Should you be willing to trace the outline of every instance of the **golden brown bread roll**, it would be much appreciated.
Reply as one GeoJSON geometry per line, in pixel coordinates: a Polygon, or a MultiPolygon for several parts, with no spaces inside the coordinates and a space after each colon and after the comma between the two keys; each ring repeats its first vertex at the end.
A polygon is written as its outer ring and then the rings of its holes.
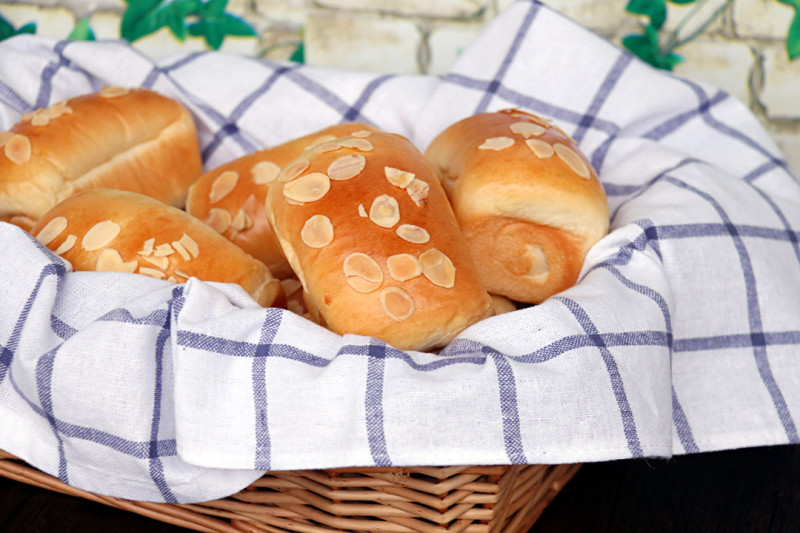
{"type": "Polygon", "coordinates": [[[25,115],[10,131],[0,132],[0,219],[28,229],[50,208],[76,191],[98,187],[126,190],[145,194],[165,203],[182,208],[188,188],[200,175],[202,167],[195,125],[188,111],[176,101],[149,90],[106,87],[101,91],[69,99],[25,115]]]}
{"type": "Polygon", "coordinates": [[[360,131],[377,131],[373,127],[360,123],[346,123],[336,125],[265,150],[261,150],[236,159],[205,173],[190,187],[186,202],[186,209],[188,213],[204,221],[221,234],[257,259],[265,263],[276,277],[283,279],[292,275],[291,268],[285,258],[264,212],[266,195],[270,185],[282,167],[298,156],[312,144],[324,142],[360,131]]]}
{"type": "Polygon", "coordinates": [[[425,153],[440,177],[485,284],[490,292],[521,302],[536,303],[575,284],[587,251],[609,231],[609,212],[605,192],[593,168],[571,139],[551,123],[534,115],[513,109],[479,114],[460,121],[447,128],[432,141],[425,153]]]}
{"type": "Polygon", "coordinates": [[[309,150],[284,168],[270,188],[266,209],[285,254],[305,289],[310,313],[319,312],[322,323],[337,334],[351,333],[376,337],[400,349],[423,350],[442,346],[466,327],[492,313],[491,301],[479,278],[444,192],[422,154],[404,137],[386,133],[367,133],[338,139],[309,150]]]}
{"type": "Polygon", "coordinates": [[[279,280],[273,278],[268,268],[200,221],[179,209],[162,203],[141,194],[109,189],[90,189],[75,194],[58,204],[43,216],[30,231],[43,244],[69,262],[76,271],[113,271],[135,273],[175,282],[185,282],[190,276],[207,281],[236,283],[243,288],[263,307],[283,304],[283,293],[279,280]]]}

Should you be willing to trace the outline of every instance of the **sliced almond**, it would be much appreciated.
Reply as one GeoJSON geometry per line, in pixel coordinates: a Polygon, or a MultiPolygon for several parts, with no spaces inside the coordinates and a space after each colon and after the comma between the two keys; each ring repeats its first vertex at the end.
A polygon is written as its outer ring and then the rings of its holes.
{"type": "Polygon", "coordinates": [[[164,256],[148,256],[143,258],[143,260],[163,270],[167,269],[169,265],[169,261],[168,257],[164,256]]]}
{"type": "Polygon", "coordinates": [[[181,270],[176,269],[172,271],[174,274],[182,277],[188,279],[192,276],[191,275],[181,270]]]}
{"type": "Polygon", "coordinates": [[[399,222],[400,216],[399,205],[397,201],[394,197],[385,194],[377,197],[372,204],[369,213],[369,218],[377,225],[384,228],[390,228],[399,222]]]}
{"type": "Polygon", "coordinates": [[[378,263],[366,253],[355,252],[348,255],[345,259],[343,265],[343,269],[346,276],[358,276],[376,282],[381,282],[383,279],[383,274],[378,263]]]}
{"type": "Polygon", "coordinates": [[[428,183],[418,178],[416,178],[405,188],[409,196],[416,205],[421,207],[426,204],[430,187],[428,183]]]}
{"type": "Polygon", "coordinates": [[[248,228],[252,226],[252,220],[250,216],[244,211],[241,207],[237,212],[232,221],[231,226],[237,231],[241,231],[248,228]]]}
{"type": "Polygon", "coordinates": [[[141,274],[158,279],[166,279],[166,273],[157,269],[146,267],[140,267],[138,271],[141,274]]]}
{"type": "Polygon", "coordinates": [[[36,238],[41,244],[46,246],[51,242],[65,230],[68,224],[67,217],[59,216],[52,219],[37,233],[36,238]]]}
{"type": "Polygon", "coordinates": [[[269,161],[262,161],[255,164],[251,169],[251,174],[253,182],[259,185],[269,184],[277,178],[281,170],[280,166],[273,162],[269,161]]]}
{"type": "Polygon", "coordinates": [[[396,230],[397,235],[409,242],[421,244],[429,242],[430,238],[428,231],[421,227],[410,224],[401,224],[396,230]]]}
{"type": "Polygon", "coordinates": [[[358,206],[358,210],[359,216],[363,218],[367,218],[369,216],[368,215],[365,208],[364,208],[363,204],[359,204],[358,206]]]}
{"type": "Polygon", "coordinates": [[[367,130],[360,130],[349,134],[353,137],[360,138],[364,138],[369,137],[372,133],[371,131],[367,130]]]}
{"type": "Polygon", "coordinates": [[[387,258],[387,268],[391,277],[396,280],[403,282],[418,276],[422,273],[422,266],[420,261],[413,255],[406,253],[402,253],[391,256],[387,258]]]}
{"type": "Polygon", "coordinates": [[[554,149],[559,158],[563,161],[579,176],[587,180],[590,176],[589,169],[577,152],[565,144],[559,143],[555,143],[554,149]]]}
{"type": "Polygon", "coordinates": [[[73,234],[69,234],[59,247],[53,252],[57,255],[61,255],[71,250],[77,241],[77,237],[73,234]]]}
{"type": "Polygon", "coordinates": [[[221,173],[220,175],[216,177],[211,186],[209,194],[210,203],[216,203],[229,194],[236,186],[240,175],[237,172],[229,170],[221,173]]]}
{"type": "Polygon", "coordinates": [[[172,246],[185,261],[191,261],[192,257],[182,243],[178,241],[172,241],[172,246]]]}
{"type": "Polygon", "coordinates": [[[113,98],[120,97],[126,95],[130,92],[127,88],[115,86],[105,86],[100,92],[100,96],[106,98],[113,98]]]}
{"type": "Polygon", "coordinates": [[[119,224],[110,220],[106,220],[98,223],[88,230],[82,239],[81,248],[87,251],[93,251],[98,250],[106,246],[114,240],[119,235],[121,228],[119,224]]]}
{"type": "Polygon", "coordinates": [[[324,142],[314,146],[313,151],[314,153],[319,154],[338,150],[342,148],[340,144],[336,142],[324,142]]]}
{"type": "Polygon", "coordinates": [[[330,179],[335,180],[347,180],[356,176],[362,172],[365,167],[366,159],[363,155],[357,154],[349,154],[337,158],[327,167],[327,173],[330,179]]]}
{"type": "Polygon", "coordinates": [[[526,139],[532,136],[541,136],[547,129],[541,126],[541,125],[530,122],[515,122],[510,125],[510,129],[513,133],[522,135],[526,139]]]}
{"type": "Polygon", "coordinates": [[[289,182],[299,177],[304,172],[307,170],[310,164],[309,160],[304,158],[294,161],[282,169],[277,178],[279,182],[289,182]]]}
{"type": "Polygon", "coordinates": [[[120,254],[116,249],[111,248],[107,248],[99,252],[95,267],[95,271],[114,271],[119,272],[134,273],[138,265],[137,261],[124,262],[120,254]]]}
{"type": "Polygon", "coordinates": [[[317,138],[310,144],[305,149],[311,149],[318,145],[335,140],[337,137],[331,134],[323,135],[317,138]]]}
{"type": "Polygon", "coordinates": [[[188,235],[184,233],[178,242],[195,258],[199,255],[199,247],[197,243],[188,235]]]}
{"type": "Polygon", "coordinates": [[[409,294],[404,290],[398,287],[387,287],[380,292],[380,301],[383,309],[387,316],[396,321],[404,321],[413,315],[415,308],[413,300],[409,294]]]}
{"type": "Polygon", "coordinates": [[[330,189],[330,179],[326,174],[315,172],[298,178],[288,183],[284,186],[283,193],[286,198],[303,203],[316,201],[324,197],[330,189]]]}
{"type": "Polygon", "coordinates": [[[418,256],[422,266],[422,271],[424,276],[435,285],[446,288],[450,288],[454,286],[455,278],[455,268],[452,262],[448,256],[436,248],[433,248],[418,256]]]}
{"type": "Polygon", "coordinates": [[[15,134],[7,140],[4,146],[4,152],[7,158],[14,163],[20,165],[26,163],[31,159],[32,151],[30,140],[26,136],[19,134],[15,134]]]}
{"type": "Polygon", "coordinates": [[[45,113],[35,113],[31,120],[31,125],[39,127],[48,125],[50,121],[50,116],[45,113]]]}
{"type": "Polygon", "coordinates": [[[140,255],[147,256],[152,254],[153,252],[155,242],[155,238],[149,238],[143,243],[143,247],[141,251],[137,252],[140,255]]]}
{"type": "Polygon", "coordinates": [[[351,148],[361,151],[370,151],[374,149],[374,147],[371,142],[363,138],[347,138],[349,139],[344,139],[338,142],[342,147],[351,148]]]}
{"type": "Polygon", "coordinates": [[[415,174],[410,172],[391,167],[384,167],[384,172],[387,179],[391,184],[397,187],[405,189],[415,178],[415,174]]]}
{"type": "Polygon", "coordinates": [[[173,254],[175,251],[170,244],[164,243],[156,246],[154,250],[153,255],[157,257],[166,257],[173,254]]]}
{"type": "Polygon", "coordinates": [[[537,139],[526,139],[526,144],[537,157],[541,159],[545,159],[550,157],[554,154],[554,149],[552,145],[545,141],[537,139]]]}
{"type": "Polygon", "coordinates": [[[345,279],[349,286],[358,292],[363,293],[369,293],[375,290],[380,287],[380,283],[375,282],[367,280],[360,277],[354,276],[345,279]]]}
{"type": "Polygon", "coordinates": [[[495,137],[488,138],[477,148],[480,150],[490,150],[499,151],[511,147],[515,142],[513,138],[504,136],[495,137]]]}
{"type": "Polygon", "coordinates": [[[331,243],[334,237],[334,230],[330,220],[327,216],[316,214],[307,219],[301,231],[301,239],[306,245],[312,248],[322,248],[331,243]]]}
{"type": "Polygon", "coordinates": [[[204,221],[213,229],[218,233],[222,234],[231,226],[232,218],[230,214],[227,210],[220,208],[211,208],[209,211],[207,216],[204,221]]]}

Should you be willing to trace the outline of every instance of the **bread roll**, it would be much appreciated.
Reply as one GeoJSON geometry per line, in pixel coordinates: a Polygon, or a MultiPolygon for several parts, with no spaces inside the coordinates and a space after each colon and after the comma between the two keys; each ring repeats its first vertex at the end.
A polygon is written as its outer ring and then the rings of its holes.
{"type": "Polygon", "coordinates": [[[609,212],[605,192],[592,166],[570,138],[550,122],[528,113],[508,108],[502,111],[475,115],[451,125],[435,138],[426,151],[426,157],[440,177],[485,284],[490,292],[521,302],[536,303],[575,284],[587,251],[609,231],[609,212]]]}
{"type": "Polygon", "coordinates": [[[242,287],[262,306],[283,305],[283,293],[279,281],[273,277],[267,267],[215,232],[205,224],[181,210],[137,193],[106,189],[91,189],[77,193],[58,204],[43,216],[32,229],[33,235],[43,244],[69,262],[75,271],[114,271],[140,274],[175,282],[185,282],[190,276],[207,281],[236,283],[242,287]]]}
{"type": "Polygon", "coordinates": [[[282,167],[301,154],[311,144],[324,142],[359,131],[377,131],[373,127],[360,123],[347,123],[336,125],[268,149],[255,152],[229,162],[205,173],[190,187],[186,203],[186,210],[192,215],[203,220],[222,235],[268,266],[274,275],[281,279],[291,276],[292,272],[269,224],[264,211],[266,195],[270,185],[282,167]]]}
{"type": "Polygon", "coordinates": [[[145,194],[165,203],[182,208],[189,185],[200,176],[202,166],[195,126],[189,112],[177,102],[150,90],[107,87],[98,92],[69,99],[25,115],[10,131],[0,132],[0,219],[29,229],[35,221],[56,204],[79,190],[98,187],[126,190],[145,194]]]}
{"type": "Polygon", "coordinates": [[[286,256],[304,287],[312,314],[316,309],[326,327],[339,334],[351,333],[376,337],[400,349],[423,350],[443,346],[467,326],[491,314],[491,300],[480,281],[445,194],[422,154],[406,138],[390,133],[373,133],[341,138],[306,152],[284,168],[270,188],[267,199],[267,212],[286,256]]]}

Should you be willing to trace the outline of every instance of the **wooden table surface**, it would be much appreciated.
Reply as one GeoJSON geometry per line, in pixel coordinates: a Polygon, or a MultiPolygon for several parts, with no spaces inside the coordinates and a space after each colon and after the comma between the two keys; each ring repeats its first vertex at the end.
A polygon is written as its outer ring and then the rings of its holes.
{"type": "MultiPolygon", "coordinates": [[[[545,511],[529,533],[576,532],[652,532],[720,532],[775,533],[800,531],[800,446],[778,446],[682,456],[667,460],[617,461],[584,465],[545,511]]],[[[0,477],[0,533],[56,532],[60,533],[111,532],[183,533],[187,530],[82,499],[39,489],[0,477]]]]}

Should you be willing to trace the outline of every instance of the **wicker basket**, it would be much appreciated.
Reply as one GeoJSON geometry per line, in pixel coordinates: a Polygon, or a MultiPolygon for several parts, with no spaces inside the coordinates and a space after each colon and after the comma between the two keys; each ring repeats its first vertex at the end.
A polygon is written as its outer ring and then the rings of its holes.
{"type": "Polygon", "coordinates": [[[323,533],[338,531],[373,533],[382,532],[409,532],[520,533],[528,530],[563,486],[578,471],[579,465],[555,465],[357,468],[272,472],[266,474],[244,490],[227,498],[202,503],[179,505],[131,501],[92,493],[70,487],[56,478],[36,470],[17,458],[0,450],[0,475],[46,489],[84,498],[186,528],[208,532],[282,532],[323,533]]]}

